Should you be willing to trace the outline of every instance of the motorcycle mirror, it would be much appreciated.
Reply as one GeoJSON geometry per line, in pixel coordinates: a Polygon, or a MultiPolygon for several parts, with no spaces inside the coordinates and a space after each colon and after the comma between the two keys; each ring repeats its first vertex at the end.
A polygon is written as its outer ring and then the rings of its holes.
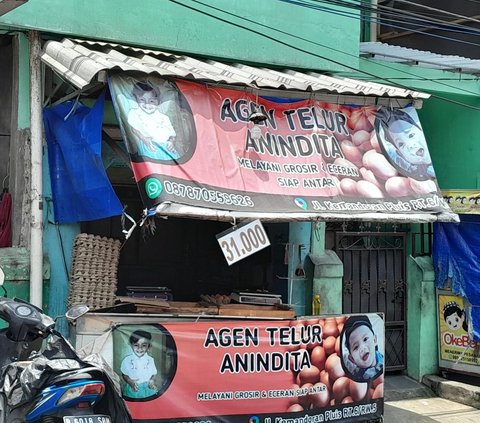
{"type": "Polygon", "coordinates": [[[90,310],[88,306],[83,304],[79,304],[74,306],[67,310],[66,314],[65,315],[68,321],[74,321],[85,314],[90,310]]]}

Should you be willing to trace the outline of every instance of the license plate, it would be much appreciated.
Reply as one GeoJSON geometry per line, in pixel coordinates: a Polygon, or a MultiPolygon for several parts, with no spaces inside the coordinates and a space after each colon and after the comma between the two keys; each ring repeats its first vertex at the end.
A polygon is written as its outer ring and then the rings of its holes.
{"type": "Polygon", "coordinates": [[[76,416],[64,416],[63,418],[63,422],[66,423],[111,423],[111,421],[110,416],[106,415],[78,415],[76,416]]]}

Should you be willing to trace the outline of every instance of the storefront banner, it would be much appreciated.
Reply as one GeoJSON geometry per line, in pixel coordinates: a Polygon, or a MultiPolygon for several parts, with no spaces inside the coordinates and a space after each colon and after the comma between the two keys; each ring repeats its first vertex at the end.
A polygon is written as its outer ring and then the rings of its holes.
{"type": "Polygon", "coordinates": [[[441,191],[445,201],[448,203],[453,212],[460,214],[480,214],[480,190],[443,190],[441,191]]]}
{"type": "Polygon", "coordinates": [[[113,101],[131,160],[133,171],[145,205],[151,207],[166,201],[187,205],[242,212],[376,212],[393,213],[450,212],[439,191],[423,131],[414,108],[359,107],[330,104],[311,99],[295,100],[257,97],[244,91],[227,89],[186,81],[166,81],[154,76],[133,77],[124,75],[112,75],[109,81],[113,101]],[[266,119],[255,124],[251,120],[253,112],[259,112],[266,119]]]}
{"type": "Polygon", "coordinates": [[[438,296],[438,314],[439,336],[439,355],[441,367],[448,368],[455,368],[459,363],[464,370],[469,370],[476,373],[480,373],[480,359],[476,342],[472,341],[468,333],[468,314],[465,309],[463,298],[449,293],[440,293],[438,296]]]}
{"type": "Polygon", "coordinates": [[[156,421],[181,422],[185,421],[285,423],[290,420],[300,423],[331,421],[354,422],[380,418],[383,413],[384,349],[384,321],[380,314],[367,314],[322,318],[316,317],[306,320],[177,322],[157,324],[131,324],[117,326],[113,332],[113,367],[122,380],[122,392],[134,419],[138,421],[156,421]]]}

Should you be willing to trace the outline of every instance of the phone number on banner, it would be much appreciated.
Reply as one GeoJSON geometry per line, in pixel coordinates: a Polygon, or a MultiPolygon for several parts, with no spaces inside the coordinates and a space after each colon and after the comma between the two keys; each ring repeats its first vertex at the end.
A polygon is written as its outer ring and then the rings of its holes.
{"type": "Polygon", "coordinates": [[[195,187],[190,186],[179,183],[166,180],[164,183],[165,192],[176,196],[193,200],[202,201],[219,204],[247,207],[254,207],[254,203],[250,197],[242,195],[222,192],[205,188],[195,187]]]}

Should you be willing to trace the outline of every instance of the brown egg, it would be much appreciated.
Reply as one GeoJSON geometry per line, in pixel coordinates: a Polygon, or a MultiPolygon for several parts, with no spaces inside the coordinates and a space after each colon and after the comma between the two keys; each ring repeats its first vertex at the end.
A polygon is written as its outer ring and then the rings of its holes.
{"type": "Polygon", "coordinates": [[[370,198],[383,198],[384,196],[382,190],[376,185],[372,183],[365,180],[362,180],[358,181],[356,186],[358,194],[363,197],[370,198]]]}
{"type": "Polygon", "coordinates": [[[343,330],[344,324],[345,323],[339,323],[337,326],[339,333],[341,334],[343,330]]]}
{"type": "Polygon", "coordinates": [[[325,354],[328,356],[335,352],[335,346],[337,338],[336,336],[330,336],[323,340],[323,347],[325,351],[325,354]]]}
{"type": "Polygon", "coordinates": [[[343,376],[345,376],[345,373],[343,369],[341,364],[340,357],[335,353],[333,353],[327,358],[325,366],[325,370],[328,371],[330,383],[334,382],[334,381],[343,376]]]}
{"type": "Polygon", "coordinates": [[[338,316],[340,317],[335,317],[335,322],[336,320],[337,325],[345,323],[346,317],[347,316],[338,316]]]}
{"type": "Polygon", "coordinates": [[[355,165],[359,167],[362,166],[362,161],[363,157],[361,152],[358,148],[358,147],[354,145],[352,141],[343,141],[341,145],[341,148],[343,152],[346,159],[355,165]]]}
{"type": "Polygon", "coordinates": [[[409,179],[405,177],[396,176],[388,179],[385,183],[385,189],[390,196],[395,197],[400,197],[407,196],[413,193],[410,184],[409,179]]]}
{"type": "Polygon", "coordinates": [[[350,394],[353,400],[356,401],[360,401],[364,399],[367,394],[368,388],[368,384],[366,383],[358,383],[352,380],[350,380],[350,394]]]}
{"type": "MultiPolygon", "coordinates": [[[[297,397],[289,397],[288,399],[288,403],[289,405],[293,405],[299,402],[297,397]]],[[[299,385],[295,384],[294,384],[289,388],[294,391],[295,391],[299,389],[299,385]]]]}
{"type": "Polygon", "coordinates": [[[398,174],[396,170],[387,160],[383,155],[372,150],[368,152],[370,154],[364,154],[363,159],[363,166],[372,171],[377,178],[384,180],[386,180],[398,174]]]}
{"type": "Polygon", "coordinates": [[[358,148],[362,153],[372,150],[372,146],[371,145],[370,140],[366,140],[366,141],[359,145],[358,148]]]}
{"type": "Polygon", "coordinates": [[[370,141],[370,132],[369,132],[365,130],[360,130],[355,132],[352,136],[352,141],[355,146],[358,146],[362,144],[367,141],[370,141]]]}
{"type": "Polygon", "coordinates": [[[299,404],[292,404],[287,410],[287,412],[299,412],[304,411],[304,408],[299,404]]]}
{"type": "Polygon", "coordinates": [[[376,378],[372,381],[372,387],[375,388],[379,385],[379,384],[384,382],[384,375],[382,374],[376,378]]]}
{"type": "Polygon", "coordinates": [[[325,384],[321,383],[318,383],[313,386],[313,389],[320,391],[310,395],[311,402],[312,408],[321,408],[325,407],[329,403],[330,397],[328,388],[325,384]]]}
{"type": "Polygon", "coordinates": [[[439,191],[434,181],[432,180],[419,181],[412,178],[408,178],[409,180],[410,185],[413,191],[418,194],[426,194],[439,191]]]}
{"type": "Polygon", "coordinates": [[[381,383],[374,389],[374,391],[372,395],[372,399],[376,399],[383,398],[384,394],[384,385],[385,384],[381,383]]]}
{"type": "Polygon", "coordinates": [[[315,384],[315,383],[319,382],[320,378],[320,369],[313,365],[309,367],[304,367],[299,373],[299,377],[300,385],[302,386],[307,383],[315,384]]]}
{"type": "Polygon", "coordinates": [[[363,155],[363,162],[365,165],[365,161],[369,161],[371,156],[372,157],[375,158],[378,153],[374,150],[368,150],[370,151],[366,151],[363,155]]]}
{"type": "Polygon", "coordinates": [[[320,382],[324,384],[328,389],[330,393],[331,390],[331,385],[330,381],[329,374],[327,371],[323,370],[320,375],[320,382]]]}
{"type": "Polygon", "coordinates": [[[354,401],[351,396],[348,396],[344,398],[341,402],[342,404],[353,403],[354,401]]]}
{"type": "Polygon", "coordinates": [[[366,399],[372,399],[372,397],[374,393],[375,390],[373,388],[369,388],[368,390],[366,399]]]}
{"type": "Polygon", "coordinates": [[[382,152],[375,130],[371,132],[370,143],[371,145],[374,150],[379,153],[383,153],[382,152]]]}
{"type": "MultiPolygon", "coordinates": [[[[339,356],[341,355],[340,350],[340,340],[341,340],[340,336],[338,336],[335,343],[335,353],[339,356]]],[[[343,324],[340,325],[343,327],[343,324]]]]}
{"type": "MultiPolygon", "coordinates": [[[[306,394],[298,397],[298,402],[306,409],[308,409],[310,405],[311,401],[310,398],[310,394],[306,394]]],[[[313,387],[313,384],[309,383],[308,383],[300,387],[303,390],[308,390],[313,387]]]]}
{"type": "Polygon", "coordinates": [[[353,109],[351,113],[350,118],[347,123],[349,127],[355,131],[355,132],[363,130],[369,132],[374,128],[369,118],[372,113],[371,108],[364,107],[360,107],[362,108],[357,108],[353,109]]]}
{"type": "Polygon", "coordinates": [[[352,179],[348,178],[343,178],[340,182],[340,188],[343,194],[343,195],[357,197],[358,193],[356,187],[356,181],[352,179]]]}
{"type": "Polygon", "coordinates": [[[338,327],[335,318],[327,318],[325,322],[325,324],[323,332],[323,338],[325,339],[329,337],[330,336],[334,336],[334,337],[338,336],[338,327]]]}
{"type": "Polygon", "coordinates": [[[311,364],[317,368],[321,371],[325,369],[326,354],[323,346],[317,346],[311,350],[311,364]]]}
{"type": "Polygon", "coordinates": [[[349,395],[350,393],[350,383],[349,385],[350,380],[346,377],[339,377],[334,383],[332,388],[332,392],[335,399],[337,403],[340,403],[342,399],[349,395]]]}
{"type": "Polygon", "coordinates": [[[314,325],[318,324],[318,318],[310,318],[305,321],[306,325],[314,325]]]}
{"type": "Polygon", "coordinates": [[[359,171],[363,179],[367,181],[372,183],[381,189],[382,189],[382,185],[378,179],[375,176],[372,171],[367,169],[363,167],[361,167],[359,171]]]}

